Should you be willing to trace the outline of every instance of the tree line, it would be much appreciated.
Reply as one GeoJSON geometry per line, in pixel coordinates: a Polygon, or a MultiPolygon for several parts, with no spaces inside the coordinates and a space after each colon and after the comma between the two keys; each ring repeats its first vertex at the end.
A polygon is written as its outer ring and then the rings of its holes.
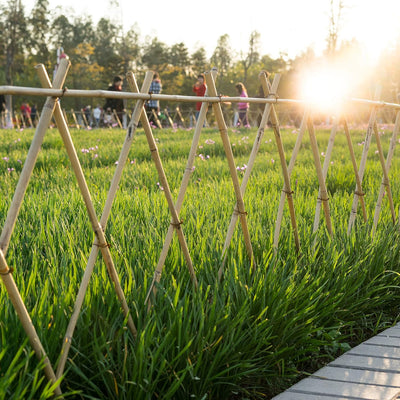
{"type": "MultiPolygon", "coordinates": [[[[356,41],[342,42],[338,49],[337,31],[332,33],[331,27],[327,28],[327,44],[325,54],[317,57],[310,47],[293,59],[282,53],[276,58],[260,53],[261,34],[255,31],[250,34],[247,51],[236,53],[227,33],[217,38],[215,49],[211,57],[207,58],[205,48],[199,47],[191,53],[183,42],[169,46],[157,37],[147,37],[141,42],[139,27],[134,26],[125,32],[119,24],[108,18],[102,18],[95,25],[90,16],[68,16],[49,8],[49,2],[45,0],[37,0],[29,16],[20,0],[9,0],[0,6],[0,27],[2,34],[0,38],[0,84],[23,86],[41,87],[33,66],[39,63],[44,64],[50,75],[55,67],[57,49],[61,47],[71,60],[72,65],[66,81],[66,87],[81,89],[106,89],[115,74],[125,75],[129,71],[133,71],[139,82],[147,70],[159,71],[163,86],[163,93],[192,95],[192,86],[197,75],[216,66],[218,70],[217,90],[224,95],[235,95],[235,83],[242,81],[247,88],[250,97],[256,97],[259,93],[258,75],[261,70],[266,70],[272,74],[279,72],[282,76],[278,95],[283,98],[292,98],[299,97],[297,91],[299,75],[302,70],[323,60],[334,63],[341,55],[348,53],[358,54],[359,45],[356,41]]],[[[364,80],[369,83],[356,95],[371,97],[370,79],[377,76],[379,70],[379,80],[383,87],[383,98],[388,101],[393,101],[397,96],[400,79],[398,68],[400,57],[400,46],[398,41],[396,45],[389,49],[382,55],[380,63],[364,80]]],[[[64,106],[79,109],[88,103],[93,107],[99,100],[64,98],[63,102],[64,106]]],[[[39,106],[45,99],[24,99],[16,98],[14,107],[25,101],[37,102],[39,106]]],[[[193,107],[182,103],[181,108],[193,107]]]]}

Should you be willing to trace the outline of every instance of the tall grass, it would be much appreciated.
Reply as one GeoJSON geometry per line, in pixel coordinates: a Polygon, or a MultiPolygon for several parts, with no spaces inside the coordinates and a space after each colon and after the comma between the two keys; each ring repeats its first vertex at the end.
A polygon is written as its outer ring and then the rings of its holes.
{"type": "MultiPolygon", "coordinates": [[[[168,208],[142,131],[135,137],[106,232],[115,264],[138,331],[136,341],[130,334],[101,256],[97,261],[74,336],[62,387],[67,396],[90,399],[198,399],[269,398],[354,345],[395,322],[398,316],[399,286],[399,232],[390,222],[390,214],[385,203],[376,236],[370,237],[371,226],[358,221],[352,234],[348,236],[346,230],[355,184],[344,136],[338,135],[327,181],[335,236],[330,240],[322,220],[314,252],[312,229],[318,186],[309,143],[306,137],[291,178],[302,251],[296,255],[288,214],[284,217],[278,253],[274,254],[271,238],[283,182],[272,132],[267,131],[244,198],[257,268],[252,274],[239,225],[233,237],[222,282],[216,280],[223,244],[235,200],[227,164],[218,132],[205,128],[181,214],[184,230],[199,282],[199,289],[194,291],[178,241],[173,240],[152,309],[147,313],[144,303],[170,221],[168,208]]],[[[94,237],[84,205],[58,132],[50,130],[46,135],[8,250],[7,261],[15,270],[14,277],[44,346],[53,364],[57,363],[62,342],[94,237]]],[[[42,371],[43,365],[34,358],[4,287],[0,286],[0,398],[50,398],[51,391],[42,371]]],[[[124,131],[73,131],[73,137],[97,212],[100,217],[124,137],[124,131]]],[[[0,224],[2,228],[33,133],[29,130],[21,132],[3,131],[0,146],[0,224]]],[[[155,134],[172,193],[177,196],[191,142],[193,131],[156,130],[155,134]]],[[[375,149],[372,144],[363,186],[368,214],[372,217],[382,175],[375,149]]],[[[256,131],[233,130],[230,135],[239,175],[244,173],[256,131]]],[[[297,134],[287,129],[282,134],[288,160],[297,134]]],[[[357,158],[361,156],[363,132],[355,130],[353,137],[357,158]]],[[[318,131],[319,151],[326,149],[329,131],[318,131]]],[[[399,180],[399,161],[395,158],[390,176],[394,184],[399,180]]],[[[398,209],[399,187],[393,185],[393,195],[398,209]]],[[[389,144],[389,133],[381,137],[386,152],[389,144]]]]}

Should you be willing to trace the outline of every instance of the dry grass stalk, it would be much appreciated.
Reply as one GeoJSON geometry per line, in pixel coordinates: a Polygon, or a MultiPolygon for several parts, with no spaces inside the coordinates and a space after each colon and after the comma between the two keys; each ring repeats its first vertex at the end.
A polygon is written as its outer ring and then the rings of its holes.
{"type": "MultiPolygon", "coordinates": [[[[237,211],[239,214],[247,252],[250,259],[253,270],[255,269],[254,257],[250,237],[249,230],[248,230],[246,213],[238,177],[232,150],[228,134],[226,123],[225,123],[220,103],[212,103],[213,109],[219,129],[228,163],[236,198],[237,211]]],[[[217,96],[217,93],[213,76],[209,71],[205,75],[210,97],[211,96],[217,96]]]]}

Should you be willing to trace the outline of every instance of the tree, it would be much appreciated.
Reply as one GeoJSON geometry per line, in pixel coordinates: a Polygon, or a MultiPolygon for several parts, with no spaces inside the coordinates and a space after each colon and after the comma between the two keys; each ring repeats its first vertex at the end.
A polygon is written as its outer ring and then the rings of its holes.
{"type": "Polygon", "coordinates": [[[208,69],[209,68],[209,64],[207,60],[206,53],[204,47],[201,47],[198,49],[191,55],[190,60],[191,66],[193,71],[196,76],[200,73],[202,73],[208,69]]]}
{"type": "Polygon", "coordinates": [[[250,67],[258,62],[260,57],[259,50],[260,39],[261,35],[257,31],[253,31],[250,36],[249,43],[249,47],[248,52],[245,58],[240,61],[243,67],[243,82],[246,86],[247,84],[248,71],[250,67]]]}
{"type": "Polygon", "coordinates": [[[144,65],[150,69],[155,70],[161,72],[168,66],[169,62],[169,50],[166,44],[160,41],[156,37],[150,40],[152,41],[148,41],[144,48],[143,52],[142,61],[144,65]]]}
{"type": "Polygon", "coordinates": [[[173,66],[177,66],[183,68],[188,68],[188,67],[190,63],[189,53],[187,48],[183,42],[175,44],[170,48],[170,62],[173,66]]]}
{"type": "Polygon", "coordinates": [[[338,42],[338,37],[340,25],[342,17],[342,12],[344,8],[343,0],[338,0],[337,7],[335,4],[335,0],[330,0],[330,7],[329,26],[329,30],[327,40],[327,47],[326,52],[329,57],[333,57],[336,53],[338,42]]]}
{"type": "Polygon", "coordinates": [[[230,39],[228,34],[224,34],[218,39],[217,46],[211,58],[211,63],[218,69],[218,73],[221,78],[224,77],[231,66],[232,60],[231,56],[232,52],[229,41],[230,39]]]}

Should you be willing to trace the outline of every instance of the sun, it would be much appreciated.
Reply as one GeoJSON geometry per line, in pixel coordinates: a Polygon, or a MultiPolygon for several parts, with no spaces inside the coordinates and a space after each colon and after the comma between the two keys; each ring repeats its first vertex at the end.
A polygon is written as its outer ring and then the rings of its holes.
{"type": "Polygon", "coordinates": [[[306,74],[303,75],[299,84],[300,94],[300,98],[315,109],[324,112],[335,112],[340,111],[346,100],[349,94],[349,80],[348,76],[344,71],[337,69],[322,67],[321,68],[308,70],[306,74]]]}

